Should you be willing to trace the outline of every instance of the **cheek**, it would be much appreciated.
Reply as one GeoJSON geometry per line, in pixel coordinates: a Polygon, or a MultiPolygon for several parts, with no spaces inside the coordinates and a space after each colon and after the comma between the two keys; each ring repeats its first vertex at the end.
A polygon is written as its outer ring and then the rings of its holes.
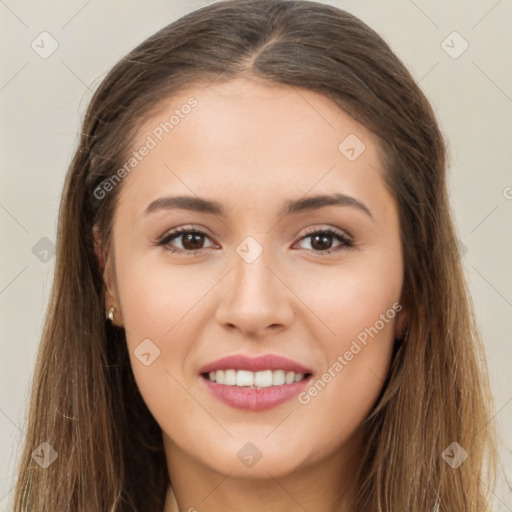
{"type": "Polygon", "coordinates": [[[189,320],[194,317],[200,298],[212,287],[211,279],[192,278],[190,271],[183,268],[171,268],[165,264],[134,257],[119,262],[116,269],[119,294],[128,349],[135,379],[146,404],[159,422],[171,420],[171,411],[192,412],[193,402],[188,399],[179,383],[184,383],[184,371],[190,354],[198,337],[194,330],[196,323],[189,320]]]}
{"type": "Polygon", "coordinates": [[[399,302],[402,285],[402,265],[399,251],[390,251],[387,258],[383,250],[380,254],[368,254],[368,258],[356,260],[350,265],[333,269],[329,278],[310,275],[301,295],[322,320],[326,327],[324,336],[319,339],[322,344],[323,366],[312,385],[299,398],[299,402],[310,419],[334,443],[357,428],[369,414],[381,391],[388,372],[395,336],[395,324],[402,307],[399,302]],[[314,281],[322,284],[316,288],[310,288],[314,281]],[[315,293],[306,294],[306,289],[315,289],[315,293]],[[329,420],[324,419],[328,410],[329,420]]]}
{"type": "Polygon", "coordinates": [[[201,298],[214,283],[210,272],[195,270],[191,267],[166,265],[161,256],[160,259],[142,257],[138,259],[126,260],[118,267],[118,289],[121,302],[124,323],[127,331],[133,339],[141,336],[150,337],[161,340],[172,335],[174,330],[187,324],[186,317],[198,304],[201,298]]]}
{"type": "Polygon", "coordinates": [[[300,275],[299,279],[290,274],[287,278],[293,285],[293,289],[303,301],[316,315],[322,321],[318,323],[324,333],[322,338],[326,343],[327,352],[331,354],[331,347],[342,350],[347,341],[354,339],[362,332],[376,323],[382,315],[386,315],[385,326],[380,321],[378,326],[384,337],[393,336],[393,328],[396,321],[397,311],[391,310],[387,316],[386,312],[400,299],[403,279],[403,272],[400,252],[393,250],[376,249],[365,254],[353,254],[336,267],[317,267],[294,273],[300,275]]]}

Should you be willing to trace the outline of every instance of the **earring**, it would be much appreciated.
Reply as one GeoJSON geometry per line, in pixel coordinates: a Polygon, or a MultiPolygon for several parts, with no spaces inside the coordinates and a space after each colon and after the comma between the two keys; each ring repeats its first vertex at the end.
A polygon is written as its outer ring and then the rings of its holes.
{"type": "Polygon", "coordinates": [[[409,329],[408,327],[405,331],[404,335],[402,337],[402,343],[405,343],[408,339],[409,333],[409,329]]]}
{"type": "Polygon", "coordinates": [[[114,307],[111,307],[109,311],[108,316],[109,320],[113,323],[115,323],[114,313],[115,309],[114,307]]]}

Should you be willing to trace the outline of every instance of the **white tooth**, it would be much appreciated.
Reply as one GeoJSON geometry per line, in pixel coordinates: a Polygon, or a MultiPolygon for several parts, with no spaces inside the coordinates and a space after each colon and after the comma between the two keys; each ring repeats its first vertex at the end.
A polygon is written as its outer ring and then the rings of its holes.
{"type": "Polygon", "coordinates": [[[271,370],[267,370],[265,371],[260,371],[255,373],[254,384],[257,387],[267,387],[272,386],[272,372],[271,370]]]}
{"type": "Polygon", "coordinates": [[[287,372],[283,370],[269,370],[254,372],[243,370],[228,369],[208,372],[210,381],[220,384],[243,387],[255,387],[260,388],[288,384],[301,381],[305,375],[300,373],[296,374],[293,372],[287,372]]]}
{"type": "Polygon", "coordinates": [[[273,372],[272,381],[272,385],[283,385],[285,382],[285,374],[283,370],[276,370],[273,372]]]}
{"type": "Polygon", "coordinates": [[[239,370],[236,373],[236,385],[239,386],[253,386],[254,382],[254,372],[251,371],[239,370]]]}
{"type": "Polygon", "coordinates": [[[227,370],[225,370],[224,377],[224,384],[227,385],[236,385],[236,374],[235,370],[231,369],[227,370]]]}

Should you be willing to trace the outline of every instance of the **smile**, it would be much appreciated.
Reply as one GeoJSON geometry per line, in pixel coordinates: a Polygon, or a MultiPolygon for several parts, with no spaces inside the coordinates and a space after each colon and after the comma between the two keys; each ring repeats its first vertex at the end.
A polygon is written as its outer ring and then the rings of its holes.
{"type": "Polygon", "coordinates": [[[201,382],[211,394],[225,404],[235,408],[253,411],[260,411],[277,406],[293,398],[307,387],[313,376],[313,371],[296,362],[281,356],[269,354],[253,358],[241,354],[237,354],[217,360],[202,367],[200,371],[201,382]]]}
{"type": "Polygon", "coordinates": [[[285,371],[280,369],[276,370],[267,370],[255,372],[244,370],[227,369],[229,370],[222,370],[212,371],[207,374],[210,381],[230,386],[246,387],[259,389],[272,386],[276,386],[298,382],[304,379],[305,374],[301,373],[295,373],[292,371],[285,371]]]}

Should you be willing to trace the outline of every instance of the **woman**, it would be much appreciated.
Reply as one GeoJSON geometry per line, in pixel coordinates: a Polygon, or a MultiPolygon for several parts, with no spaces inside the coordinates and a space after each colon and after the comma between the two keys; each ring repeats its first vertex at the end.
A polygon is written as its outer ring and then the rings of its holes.
{"type": "Polygon", "coordinates": [[[445,145],[431,107],[405,67],[376,33],[348,12],[309,1],[245,0],[216,3],[191,13],[150,37],[115,66],[95,93],[84,120],[80,142],[67,176],[60,213],[55,278],[35,375],[27,437],[15,497],[15,510],[129,511],[244,510],[376,511],[489,510],[485,492],[492,476],[494,449],[487,378],[478,334],[460,264],[446,189],[445,145]]]}

